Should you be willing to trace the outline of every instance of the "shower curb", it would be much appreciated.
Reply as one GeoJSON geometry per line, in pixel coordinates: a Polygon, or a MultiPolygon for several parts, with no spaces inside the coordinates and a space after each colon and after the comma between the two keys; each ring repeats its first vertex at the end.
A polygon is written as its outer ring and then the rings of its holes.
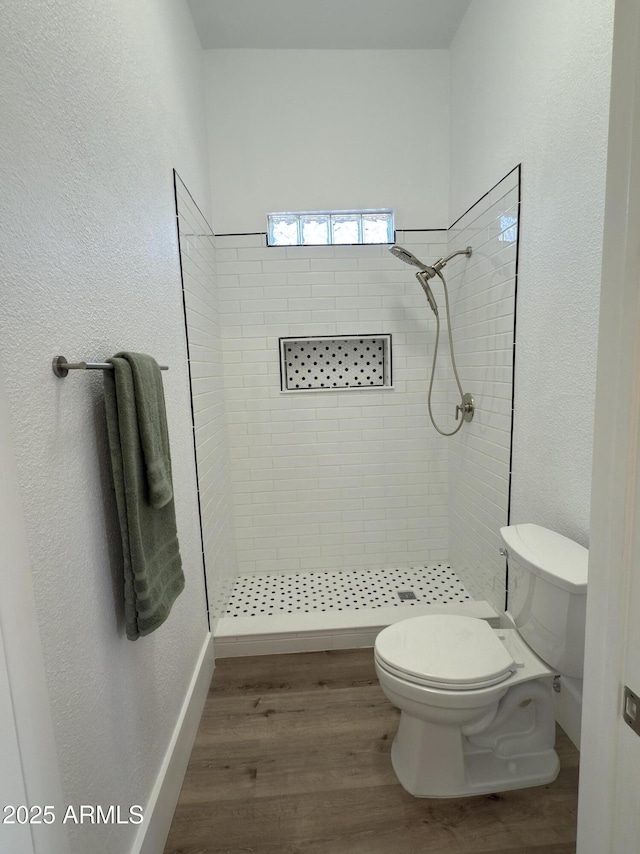
{"type": "Polygon", "coordinates": [[[387,626],[404,619],[433,614],[451,614],[469,616],[487,620],[493,628],[499,627],[500,617],[487,601],[470,601],[443,605],[429,604],[409,604],[371,609],[361,609],[329,610],[322,613],[307,612],[259,617],[220,617],[214,634],[215,656],[219,658],[373,647],[377,634],[387,626]]]}

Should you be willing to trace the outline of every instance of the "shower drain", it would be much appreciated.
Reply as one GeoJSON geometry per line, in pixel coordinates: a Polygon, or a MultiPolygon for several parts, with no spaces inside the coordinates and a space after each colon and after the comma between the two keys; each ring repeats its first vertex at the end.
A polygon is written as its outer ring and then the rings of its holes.
{"type": "Polygon", "coordinates": [[[412,591],[397,591],[397,594],[400,600],[404,601],[409,600],[417,600],[416,594],[412,591]]]}

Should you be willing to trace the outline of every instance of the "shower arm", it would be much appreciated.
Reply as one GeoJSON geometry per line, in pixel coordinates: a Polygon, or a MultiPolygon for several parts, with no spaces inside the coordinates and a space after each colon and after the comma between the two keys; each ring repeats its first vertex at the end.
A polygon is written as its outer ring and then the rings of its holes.
{"type": "Polygon", "coordinates": [[[455,257],[459,255],[464,255],[467,257],[471,257],[472,253],[472,247],[468,246],[466,249],[458,250],[445,257],[441,258],[433,264],[433,268],[438,274],[450,260],[455,257]]]}

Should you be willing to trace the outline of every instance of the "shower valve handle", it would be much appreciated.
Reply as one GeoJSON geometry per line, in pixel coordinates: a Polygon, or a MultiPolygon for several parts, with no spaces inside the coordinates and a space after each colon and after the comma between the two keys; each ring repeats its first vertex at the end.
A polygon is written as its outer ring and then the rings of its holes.
{"type": "Polygon", "coordinates": [[[455,419],[458,421],[460,416],[466,421],[470,422],[473,418],[475,408],[473,398],[470,393],[464,393],[462,400],[462,405],[456,405],[455,419]]]}

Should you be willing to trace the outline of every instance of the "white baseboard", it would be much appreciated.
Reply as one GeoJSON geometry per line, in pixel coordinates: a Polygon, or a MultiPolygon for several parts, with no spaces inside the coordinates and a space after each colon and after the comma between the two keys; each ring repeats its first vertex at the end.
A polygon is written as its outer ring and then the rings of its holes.
{"type": "Polygon", "coordinates": [[[145,816],[130,854],[162,854],[169,831],[181,789],[213,673],[214,663],[213,636],[209,633],[201,651],[182,708],[155,784],[145,810],[145,816]]]}

